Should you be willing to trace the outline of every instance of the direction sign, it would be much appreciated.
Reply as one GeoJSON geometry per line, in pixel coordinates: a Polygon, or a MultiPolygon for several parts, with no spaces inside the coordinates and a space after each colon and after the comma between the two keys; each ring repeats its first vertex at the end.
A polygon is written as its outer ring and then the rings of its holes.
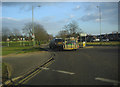
{"type": "Polygon", "coordinates": [[[81,33],[80,36],[84,36],[84,37],[88,35],[85,33],[81,33]]]}

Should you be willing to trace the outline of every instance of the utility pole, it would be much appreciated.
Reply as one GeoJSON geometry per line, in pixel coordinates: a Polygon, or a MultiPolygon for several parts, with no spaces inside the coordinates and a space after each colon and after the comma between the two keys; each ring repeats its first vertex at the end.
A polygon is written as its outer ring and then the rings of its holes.
{"type": "Polygon", "coordinates": [[[100,6],[97,6],[97,7],[99,10],[99,15],[100,27],[100,43],[102,39],[101,36],[101,10],[100,6]]]}
{"type": "Polygon", "coordinates": [[[33,42],[33,46],[35,46],[35,40],[34,27],[34,7],[32,5],[32,34],[33,42]]]}

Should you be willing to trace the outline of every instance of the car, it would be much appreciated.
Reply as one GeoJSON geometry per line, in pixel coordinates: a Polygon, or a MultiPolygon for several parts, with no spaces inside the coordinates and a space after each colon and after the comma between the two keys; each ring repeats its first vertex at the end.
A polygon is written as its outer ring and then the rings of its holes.
{"type": "Polygon", "coordinates": [[[52,40],[51,40],[49,44],[50,49],[55,49],[56,48],[63,49],[64,40],[61,38],[56,38],[52,40]]]}
{"type": "Polygon", "coordinates": [[[108,42],[110,40],[108,39],[102,39],[103,42],[108,42]]]}
{"type": "Polygon", "coordinates": [[[101,39],[95,39],[92,41],[97,42],[101,41],[99,40],[101,39]]]}

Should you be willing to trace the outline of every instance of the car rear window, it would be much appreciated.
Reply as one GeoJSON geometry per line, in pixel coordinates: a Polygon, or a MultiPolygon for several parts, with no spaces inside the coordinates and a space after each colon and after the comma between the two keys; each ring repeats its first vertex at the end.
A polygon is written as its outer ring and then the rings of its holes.
{"type": "Polygon", "coordinates": [[[63,39],[55,39],[55,42],[63,42],[63,39]]]}

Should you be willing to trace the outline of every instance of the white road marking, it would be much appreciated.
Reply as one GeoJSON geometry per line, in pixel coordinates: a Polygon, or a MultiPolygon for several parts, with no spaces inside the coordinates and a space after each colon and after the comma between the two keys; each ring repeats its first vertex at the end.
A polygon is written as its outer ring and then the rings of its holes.
{"type": "Polygon", "coordinates": [[[45,70],[49,70],[49,68],[44,67],[40,67],[45,70]]]}
{"type": "Polygon", "coordinates": [[[66,71],[60,70],[56,70],[44,67],[40,67],[45,70],[49,70],[61,73],[72,75],[76,73],[66,71]]]}
{"type": "Polygon", "coordinates": [[[68,74],[72,75],[76,73],[74,73],[66,71],[56,70],[58,72],[68,74]]]}
{"type": "Polygon", "coordinates": [[[111,83],[116,84],[120,83],[119,81],[115,80],[108,79],[104,78],[96,77],[95,80],[98,80],[111,83]]]}

